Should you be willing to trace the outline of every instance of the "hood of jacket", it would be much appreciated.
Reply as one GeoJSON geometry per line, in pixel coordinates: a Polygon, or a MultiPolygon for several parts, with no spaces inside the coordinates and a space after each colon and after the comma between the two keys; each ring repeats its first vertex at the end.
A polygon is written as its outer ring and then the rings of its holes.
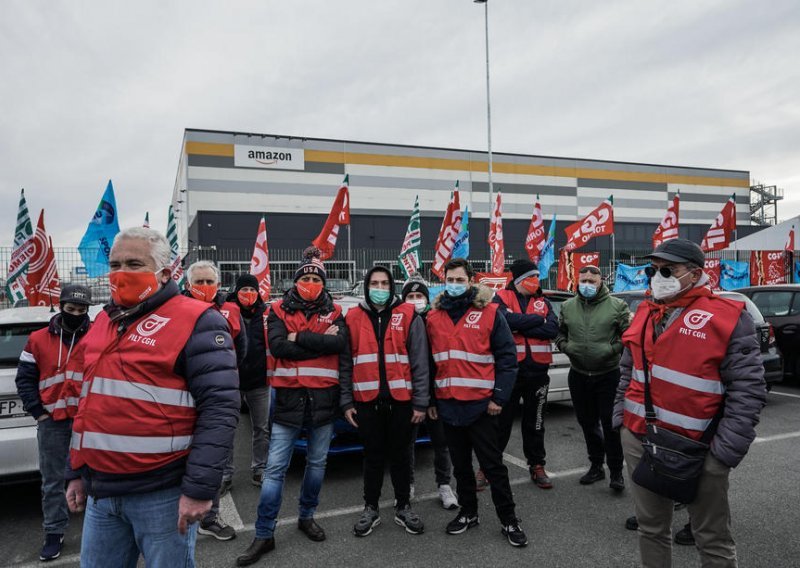
{"type": "MultiPolygon", "coordinates": [[[[490,304],[495,296],[494,291],[490,288],[481,284],[472,284],[466,294],[472,295],[471,304],[480,309],[484,308],[490,304]]],[[[446,291],[437,296],[432,305],[432,309],[442,309],[442,301],[446,296],[446,291]]]]}
{"type": "Polygon", "coordinates": [[[395,282],[390,270],[385,267],[378,266],[374,266],[366,272],[363,282],[364,299],[361,303],[370,310],[376,312],[378,311],[377,307],[371,302],[369,295],[369,282],[373,274],[378,271],[388,273],[391,296],[390,302],[387,303],[387,307],[392,307],[398,303],[397,297],[394,291],[395,289],[395,282]]]}

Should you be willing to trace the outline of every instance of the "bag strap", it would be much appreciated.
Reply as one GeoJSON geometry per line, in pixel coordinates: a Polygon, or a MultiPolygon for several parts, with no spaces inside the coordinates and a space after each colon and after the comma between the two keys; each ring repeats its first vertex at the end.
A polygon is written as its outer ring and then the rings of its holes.
{"type": "MultiPolygon", "coordinates": [[[[643,325],[641,340],[641,353],[643,366],[644,380],[645,420],[646,424],[654,424],[657,418],[651,395],[649,365],[646,354],[645,345],[646,331],[650,318],[649,314],[643,325]]],[[[699,441],[703,443],[708,444],[715,434],[719,423],[724,413],[725,403],[725,398],[724,398],[714,417],[707,428],[704,432],[699,441]]]]}

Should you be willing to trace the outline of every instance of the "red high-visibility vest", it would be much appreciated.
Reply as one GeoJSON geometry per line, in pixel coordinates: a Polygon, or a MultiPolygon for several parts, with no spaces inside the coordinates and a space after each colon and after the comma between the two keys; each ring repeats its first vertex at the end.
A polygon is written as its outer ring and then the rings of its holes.
{"type": "MultiPolygon", "coordinates": [[[[275,369],[270,382],[273,387],[296,388],[325,388],[339,384],[339,354],[327,354],[312,359],[302,360],[293,360],[281,358],[275,358],[275,369]]],[[[340,316],[342,311],[340,306],[334,304],[334,310],[327,314],[313,314],[308,320],[302,310],[290,314],[283,309],[282,301],[277,301],[271,308],[284,323],[288,333],[309,331],[322,334],[340,316]]]]}
{"type": "Polygon", "coordinates": [[[742,303],[714,296],[698,298],[685,308],[663,333],[653,342],[653,321],[645,302],[640,305],[630,326],[622,336],[623,343],[630,351],[634,362],[631,380],[625,394],[623,423],[632,432],[642,435],[646,433],[644,391],[644,371],[641,345],[643,328],[646,323],[645,338],[645,351],[649,366],[651,395],[657,417],[656,424],[698,441],[711,422],[723,401],[725,389],[718,370],[726,354],[730,338],[744,307],[742,303]]]}
{"type": "Polygon", "coordinates": [[[86,344],[83,394],[74,424],[70,454],[72,467],[76,469],[85,464],[94,470],[113,474],[132,474],[155,470],[189,454],[196,422],[195,404],[185,378],[173,372],[176,360],[188,341],[201,314],[211,307],[207,304],[178,294],[118,334],[118,324],[111,321],[105,312],[101,312],[84,340],[86,344]]]}
{"type": "Polygon", "coordinates": [[[54,420],[62,420],[74,417],[77,412],[83,377],[83,366],[85,342],[82,337],[75,336],[75,343],[71,346],[62,342],[60,335],[51,333],[49,327],[32,332],[20,357],[21,362],[35,363],[39,370],[39,392],[42,405],[54,420]]]}
{"type": "Polygon", "coordinates": [[[268,317],[270,310],[270,305],[267,303],[263,316],[264,339],[266,348],[266,382],[268,386],[270,383],[276,367],[276,362],[274,357],[273,357],[269,348],[268,331],[268,317]]]}
{"type": "Polygon", "coordinates": [[[438,399],[453,399],[465,401],[486,399],[492,397],[495,379],[494,357],[490,345],[490,339],[497,313],[497,304],[490,304],[482,309],[472,306],[455,325],[446,311],[439,309],[434,309],[429,312],[427,319],[427,328],[436,368],[435,390],[438,399]]]}
{"type": "MultiPolygon", "coordinates": [[[[357,402],[368,402],[378,397],[380,386],[379,359],[379,346],[373,325],[369,316],[360,305],[349,310],[346,317],[353,360],[353,396],[357,402]]],[[[383,353],[386,378],[391,396],[398,401],[410,401],[412,393],[412,383],[407,344],[411,323],[415,315],[414,305],[404,303],[392,308],[383,343],[383,353]]],[[[389,317],[389,311],[382,317],[389,317]]]]}
{"type": "MultiPolygon", "coordinates": [[[[227,322],[233,339],[237,337],[241,331],[241,312],[239,306],[234,302],[225,302],[220,306],[218,308],[219,312],[224,316],[227,322]]],[[[212,302],[212,306],[216,307],[218,306],[212,302]]]]}
{"type": "MultiPolygon", "coordinates": [[[[516,346],[518,363],[525,360],[527,350],[530,350],[533,361],[540,364],[550,365],[552,361],[552,345],[549,339],[527,338],[517,332],[512,332],[516,346]]],[[[543,297],[529,297],[525,313],[536,315],[546,318],[550,311],[543,297]]],[[[516,293],[512,290],[504,289],[497,292],[497,294],[511,312],[519,314],[522,312],[516,293]]]]}

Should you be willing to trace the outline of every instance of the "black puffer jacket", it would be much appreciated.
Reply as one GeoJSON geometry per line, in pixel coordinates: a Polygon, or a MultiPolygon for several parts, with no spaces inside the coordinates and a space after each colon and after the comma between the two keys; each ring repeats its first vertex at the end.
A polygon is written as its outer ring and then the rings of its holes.
{"type": "MultiPolygon", "coordinates": [[[[180,485],[183,495],[200,500],[212,500],[221,484],[223,466],[233,442],[239,413],[240,399],[237,387],[236,355],[225,318],[210,306],[198,319],[193,332],[176,360],[174,372],[186,379],[188,388],[195,402],[197,418],[189,455],[158,469],[135,475],[109,474],[82,468],[79,474],[85,478],[88,493],[98,498],[148,492],[180,485]],[[224,339],[223,344],[218,346],[216,338],[221,335],[224,339]]],[[[177,285],[171,280],[153,296],[132,310],[124,311],[112,304],[105,308],[111,319],[125,329],[179,293],[177,285]]],[[[68,472],[67,479],[78,478],[78,472],[68,472]]]]}
{"type": "MultiPolygon", "coordinates": [[[[271,353],[277,359],[305,360],[312,359],[324,354],[339,354],[340,370],[347,364],[351,356],[344,317],[340,316],[332,323],[340,328],[336,335],[328,335],[306,331],[298,332],[295,342],[287,340],[289,333],[285,324],[277,315],[275,311],[271,310],[268,317],[268,340],[271,353]]],[[[326,388],[275,388],[275,401],[272,421],[291,427],[301,427],[309,418],[313,428],[332,422],[339,415],[339,385],[326,388]]],[[[334,309],[333,300],[326,290],[316,302],[306,302],[297,295],[296,289],[292,288],[283,296],[282,307],[288,313],[301,312],[308,318],[315,313],[328,314],[334,309]]]]}

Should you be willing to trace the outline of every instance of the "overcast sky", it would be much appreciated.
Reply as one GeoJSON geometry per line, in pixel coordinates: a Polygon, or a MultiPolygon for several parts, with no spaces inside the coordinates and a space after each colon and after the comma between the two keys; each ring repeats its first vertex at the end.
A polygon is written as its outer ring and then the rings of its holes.
{"type": "MultiPolygon", "coordinates": [[[[164,230],[185,127],[475,149],[486,149],[484,9],[470,0],[209,1],[2,1],[0,11],[0,246],[11,245],[19,190],[24,186],[34,224],[42,206],[55,246],[76,246],[110,177],[114,182],[122,226],[139,225],[148,209],[153,227],[164,230]]],[[[786,189],[779,218],[800,214],[800,2],[794,0],[615,1],[490,0],[489,13],[494,151],[749,170],[753,178],[786,189]]]]}

